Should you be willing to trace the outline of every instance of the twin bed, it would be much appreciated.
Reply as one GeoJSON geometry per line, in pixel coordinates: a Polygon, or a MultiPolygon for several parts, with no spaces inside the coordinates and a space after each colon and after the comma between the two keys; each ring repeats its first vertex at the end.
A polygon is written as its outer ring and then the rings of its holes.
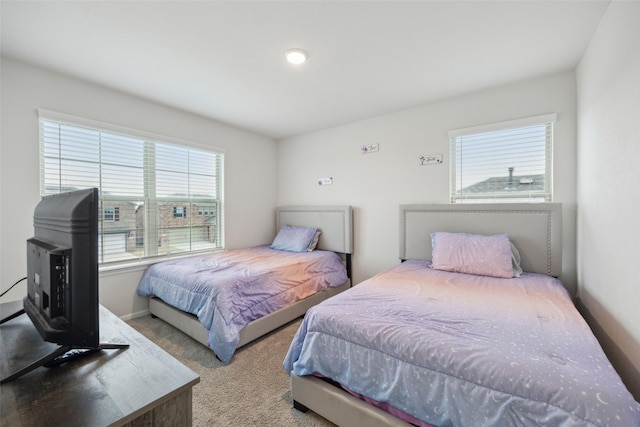
{"type": "MultiPolygon", "coordinates": [[[[138,294],[150,296],[150,313],[164,320],[210,348],[222,362],[229,363],[236,349],[305,314],[308,308],[349,288],[353,239],[353,215],[351,206],[278,207],[276,214],[277,230],[283,231],[296,227],[302,230],[315,229],[320,231],[314,251],[297,251],[274,249],[278,240],[271,245],[227,251],[159,263],[151,266],[146,270],[138,287],[138,294]]],[[[286,245],[291,242],[279,240],[286,245]]],[[[284,235],[279,232],[277,238],[284,235]]]]}
{"type": "Polygon", "coordinates": [[[208,346],[227,364],[237,348],[307,312],[282,364],[290,377],[294,408],[313,411],[340,426],[525,426],[529,425],[640,426],[640,406],[626,389],[558,278],[562,267],[562,207],[558,203],[515,204],[447,205],[404,205],[399,208],[399,248],[401,263],[351,288],[349,276],[353,241],[352,211],[350,207],[290,207],[277,209],[277,226],[315,227],[323,230],[315,252],[291,253],[261,247],[197,257],[175,271],[171,261],[149,268],[139,287],[139,294],[153,295],[150,301],[151,312],[208,346]],[[205,294],[203,274],[212,268],[227,287],[238,288],[243,275],[243,292],[225,296],[221,291],[205,294]],[[258,282],[268,282],[276,293],[257,287],[258,282]],[[186,276],[192,284],[173,287],[186,276]],[[318,263],[332,266],[320,275],[318,263]],[[327,251],[332,261],[316,261],[327,251]],[[311,278],[299,276],[300,270],[312,271],[311,278]]]}
{"type": "Polygon", "coordinates": [[[536,204],[450,205],[408,205],[400,207],[400,264],[308,310],[284,360],[285,371],[291,375],[292,396],[296,409],[312,410],[338,425],[396,426],[401,425],[436,426],[548,426],[571,425],[594,426],[640,426],[640,405],[630,396],[560,281],[562,221],[560,204],[536,204]]]}

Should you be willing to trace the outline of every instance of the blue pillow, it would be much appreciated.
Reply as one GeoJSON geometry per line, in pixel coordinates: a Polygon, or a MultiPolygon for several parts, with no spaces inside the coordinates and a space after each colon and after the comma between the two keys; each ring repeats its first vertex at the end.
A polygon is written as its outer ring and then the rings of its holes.
{"type": "Polygon", "coordinates": [[[271,246],[272,249],[296,252],[307,252],[310,244],[314,239],[317,229],[315,228],[297,227],[285,225],[280,229],[271,246]]]}

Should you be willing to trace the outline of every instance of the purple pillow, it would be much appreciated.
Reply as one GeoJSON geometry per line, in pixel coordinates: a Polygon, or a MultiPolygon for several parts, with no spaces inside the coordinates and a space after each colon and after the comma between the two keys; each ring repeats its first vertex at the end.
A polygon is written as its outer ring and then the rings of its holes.
{"type": "Polygon", "coordinates": [[[432,261],[431,268],[441,270],[502,278],[513,278],[512,252],[511,245],[507,234],[501,234],[488,236],[460,233],[435,232],[431,234],[432,242],[432,261]]]}
{"type": "Polygon", "coordinates": [[[272,249],[294,252],[306,252],[314,238],[316,234],[316,228],[297,227],[285,225],[280,229],[271,246],[272,249]]]}

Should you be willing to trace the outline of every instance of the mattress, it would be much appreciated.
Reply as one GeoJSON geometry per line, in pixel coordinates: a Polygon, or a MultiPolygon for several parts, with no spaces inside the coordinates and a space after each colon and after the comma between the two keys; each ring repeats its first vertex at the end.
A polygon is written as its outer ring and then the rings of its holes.
{"type": "Polygon", "coordinates": [[[531,425],[640,426],[640,405],[632,397],[611,365],[586,323],[574,307],[570,297],[560,281],[549,276],[524,272],[520,278],[504,279],[432,270],[427,260],[408,260],[310,309],[292,342],[283,364],[286,372],[326,377],[379,406],[391,408],[400,418],[441,426],[514,426],[531,425]]]}
{"type": "Polygon", "coordinates": [[[226,251],[154,264],[145,271],[137,289],[139,295],[154,296],[183,311],[196,315],[202,325],[208,330],[209,346],[223,363],[229,363],[237,347],[240,330],[250,322],[303,299],[325,289],[339,286],[348,281],[346,270],[339,255],[333,252],[317,250],[312,252],[298,253],[275,250],[266,245],[249,248],[226,251]]]}

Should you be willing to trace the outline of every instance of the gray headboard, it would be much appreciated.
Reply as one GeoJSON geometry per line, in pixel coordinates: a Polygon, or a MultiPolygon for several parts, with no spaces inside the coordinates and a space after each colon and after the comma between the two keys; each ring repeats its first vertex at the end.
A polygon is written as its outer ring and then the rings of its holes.
{"type": "Polygon", "coordinates": [[[317,248],[347,254],[351,254],[353,249],[353,215],[351,206],[286,206],[277,208],[276,223],[278,231],[282,225],[309,227],[319,228],[322,232],[319,239],[317,248]]]}
{"type": "Polygon", "coordinates": [[[562,205],[558,203],[499,203],[495,204],[436,204],[400,205],[400,259],[431,259],[431,233],[436,231],[459,232],[488,235],[506,233],[521,254],[521,265],[524,271],[541,273],[556,277],[560,275],[562,267],[562,205]]]}

